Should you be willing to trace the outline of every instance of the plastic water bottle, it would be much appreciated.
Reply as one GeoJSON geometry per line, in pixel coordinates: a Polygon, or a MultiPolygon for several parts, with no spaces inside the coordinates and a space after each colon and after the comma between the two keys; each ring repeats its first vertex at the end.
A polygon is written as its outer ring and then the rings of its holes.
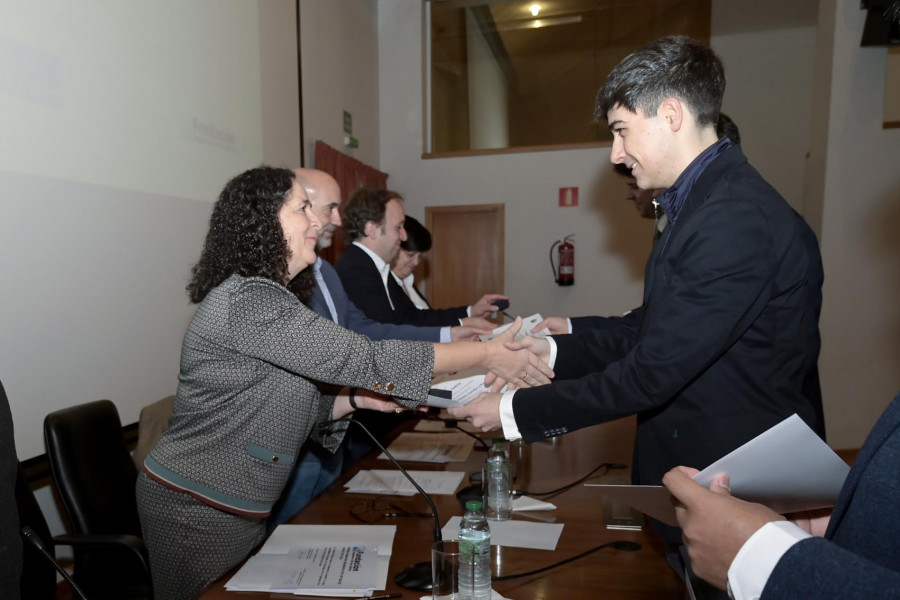
{"type": "Polygon", "coordinates": [[[490,600],[491,596],[490,532],[489,525],[482,511],[482,502],[475,500],[471,500],[466,502],[466,512],[461,521],[458,535],[460,552],[459,585],[459,600],[490,600]]]}
{"type": "Polygon", "coordinates": [[[510,474],[510,463],[507,443],[501,438],[495,440],[489,451],[485,471],[486,489],[486,504],[485,514],[488,519],[495,520],[507,520],[511,518],[510,474]]]}

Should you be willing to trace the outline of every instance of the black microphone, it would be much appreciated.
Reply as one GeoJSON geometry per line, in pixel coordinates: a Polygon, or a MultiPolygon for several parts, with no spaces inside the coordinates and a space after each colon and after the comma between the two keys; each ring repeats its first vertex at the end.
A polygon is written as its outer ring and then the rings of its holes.
{"type": "MultiPolygon", "coordinates": [[[[437,509],[432,499],[368,429],[360,422],[348,416],[343,418],[324,422],[320,425],[325,427],[341,422],[352,423],[359,427],[394,464],[424,498],[430,507],[434,521],[433,541],[437,543],[442,541],[441,527],[437,509]]],[[[393,580],[396,584],[407,589],[429,591],[433,588],[432,577],[431,560],[411,564],[397,574],[393,580]]]]}
{"type": "Polygon", "coordinates": [[[72,588],[83,600],[87,600],[87,597],[64,568],[57,562],[53,556],[47,549],[44,543],[34,531],[28,526],[21,527],[21,533],[24,538],[42,553],[44,557],[52,563],[57,570],[69,584],[72,588]]]}

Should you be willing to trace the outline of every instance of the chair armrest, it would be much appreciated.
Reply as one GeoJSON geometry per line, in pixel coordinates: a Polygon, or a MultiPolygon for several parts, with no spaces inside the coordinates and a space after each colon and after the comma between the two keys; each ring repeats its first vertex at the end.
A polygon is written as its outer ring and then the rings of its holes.
{"type": "Polygon", "coordinates": [[[136,536],[127,534],[81,535],[66,535],[53,536],[52,541],[54,546],[62,545],[76,547],[115,548],[125,548],[136,555],[149,578],[151,572],[146,547],[142,539],[136,536]]]}

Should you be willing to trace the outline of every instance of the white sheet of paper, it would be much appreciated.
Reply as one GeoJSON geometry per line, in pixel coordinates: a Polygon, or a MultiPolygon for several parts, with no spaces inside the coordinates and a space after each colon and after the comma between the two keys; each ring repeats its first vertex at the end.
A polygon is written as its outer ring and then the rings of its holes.
{"type": "MultiPolygon", "coordinates": [[[[429,433],[413,432],[403,432],[388,446],[388,451],[398,460],[437,463],[445,463],[455,461],[465,461],[472,452],[474,442],[473,438],[464,433],[456,431],[452,433],[437,435],[429,433]]],[[[378,459],[389,460],[385,454],[381,453],[378,459]]]]}
{"type": "MultiPolygon", "coordinates": [[[[377,470],[361,470],[349,481],[344,486],[348,492],[398,495],[411,496],[418,492],[399,470],[377,470]]],[[[429,494],[454,494],[465,474],[464,472],[448,471],[431,471],[407,470],[411,477],[429,494]]]]}
{"type": "MultiPolygon", "coordinates": [[[[523,317],[521,330],[516,334],[515,339],[518,340],[527,335],[532,335],[536,337],[546,337],[547,333],[537,334],[533,332],[534,327],[544,319],[538,312],[528,317],[523,317]]],[[[511,327],[513,323],[508,323],[494,329],[490,334],[478,336],[484,342],[492,340],[511,327]]]]}
{"type": "Polygon", "coordinates": [[[527,496],[521,496],[512,500],[512,511],[547,511],[554,510],[558,507],[551,503],[527,496]]]}
{"type": "MultiPolygon", "coordinates": [[[[716,475],[725,474],[729,476],[732,495],[748,501],[761,503],[780,513],[786,513],[833,506],[850,468],[795,414],[761,434],[701,471],[694,479],[707,488],[716,475]]],[[[586,484],[613,498],[665,523],[675,525],[675,515],[667,490],[661,486],[610,486],[586,484]]]]}
{"type": "MultiPolygon", "coordinates": [[[[534,523],[517,520],[509,520],[505,521],[489,521],[491,533],[491,544],[516,547],[549,550],[555,550],[563,528],[563,524],[549,523],[534,523]]],[[[457,539],[461,516],[453,516],[442,529],[442,536],[446,539],[457,539]]]]}

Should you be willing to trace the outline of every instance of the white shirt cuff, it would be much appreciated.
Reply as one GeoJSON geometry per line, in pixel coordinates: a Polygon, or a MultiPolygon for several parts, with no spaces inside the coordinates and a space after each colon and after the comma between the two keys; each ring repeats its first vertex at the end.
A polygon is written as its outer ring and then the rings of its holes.
{"type": "Polygon", "coordinates": [[[728,582],[729,592],[735,600],[755,600],[759,598],[768,579],[778,562],[786,551],[796,543],[811,536],[805,531],[787,520],[768,523],[753,534],[741,548],[735,557],[728,571],[728,582]]]}
{"type": "Polygon", "coordinates": [[[447,343],[451,342],[450,326],[440,327],[440,335],[439,339],[440,343],[447,343]]]}
{"type": "Polygon", "coordinates": [[[551,369],[555,369],[555,364],[557,357],[557,345],[555,341],[551,335],[546,338],[550,347],[550,355],[548,361],[548,365],[551,369]]]}
{"type": "Polygon", "coordinates": [[[567,333],[571,334],[572,332],[573,334],[573,330],[571,318],[566,318],[567,325],[568,329],[567,333]]]}
{"type": "Polygon", "coordinates": [[[472,316],[472,306],[470,305],[471,306],[467,306],[466,313],[467,311],[467,316],[470,317],[472,316]]]}
{"type": "Polygon", "coordinates": [[[504,436],[508,440],[516,440],[522,437],[518,429],[514,416],[512,402],[515,390],[503,393],[501,397],[499,409],[500,414],[500,418],[504,436]]]}

